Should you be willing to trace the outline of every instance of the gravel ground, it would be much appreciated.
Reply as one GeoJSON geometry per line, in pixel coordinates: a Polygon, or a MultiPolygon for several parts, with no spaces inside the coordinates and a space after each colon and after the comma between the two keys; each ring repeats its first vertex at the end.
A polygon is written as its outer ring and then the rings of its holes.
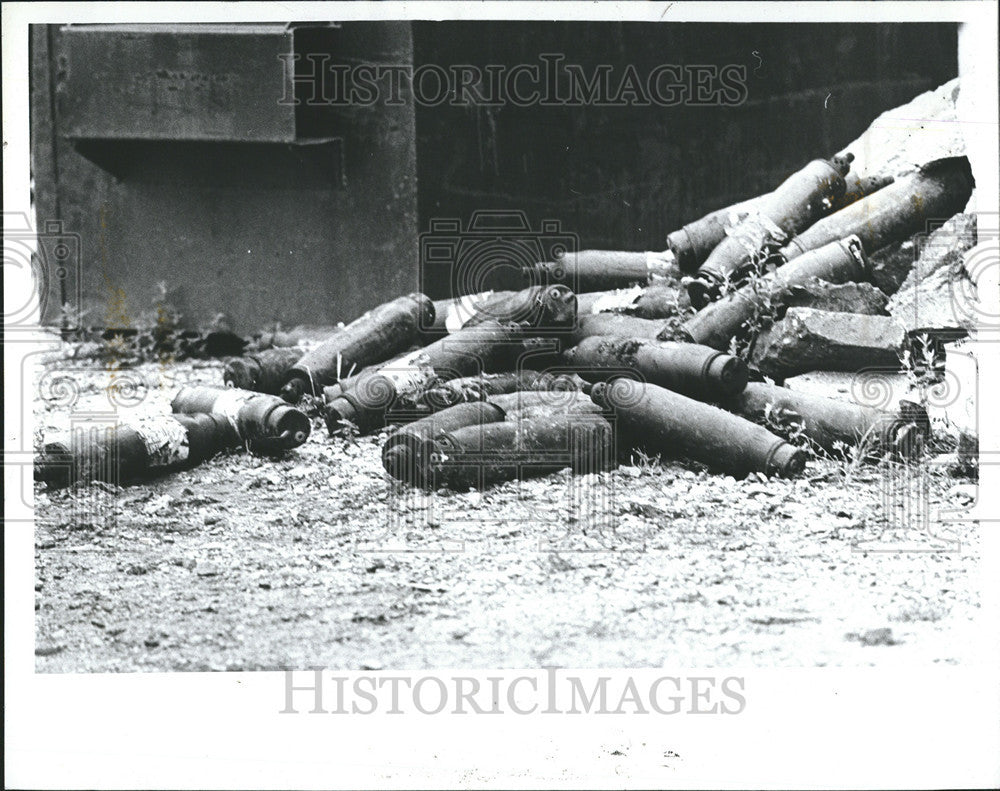
{"type": "MultiPolygon", "coordinates": [[[[36,669],[41,672],[277,669],[313,665],[350,669],[533,667],[790,666],[955,663],[973,659],[978,601],[979,526],[960,522],[933,535],[890,531],[883,517],[883,474],[875,467],[814,460],[799,480],[731,479],[672,463],[643,462],[584,480],[563,473],[479,492],[418,494],[387,479],[379,460],[381,437],[331,438],[318,418],[307,444],[277,461],[231,452],[193,469],[120,488],[100,483],[55,491],[36,484],[36,669]],[[904,546],[919,552],[879,551],[904,546]]],[[[100,364],[55,361],[37,372],[43,397],[36,401],[36,439],[76,410],[108,408],[109,373],[100,364]],[[71,376],[78,397],[53,383],[71,376]]],[[[132,395],[139,406],[118,409],[126,422],[130,408],[166,411],[177,383],[220,384],[222,363],[144,364],[127,373],[150,386],[132,395]]],[[[927,467],[930,509],[965,507],[975,496],[975,483],[927,467]]]]}

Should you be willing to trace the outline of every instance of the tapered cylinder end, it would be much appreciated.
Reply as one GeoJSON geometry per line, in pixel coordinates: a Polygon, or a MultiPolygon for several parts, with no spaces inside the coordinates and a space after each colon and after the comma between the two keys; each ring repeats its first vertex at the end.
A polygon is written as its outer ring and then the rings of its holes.
{"type": "Polygon", "coordinates": [[[306,390],[306,386],[302,379],[296,377],[292,379],[283,386],[280,391],[280,395],[282,399],[289,403],[298,403],[302,398],[306,390]]]}
{"type": "Polygon", "coordinates": [[[888,445],[896,457],[908,460],[916,460],[925,452],[930,435],[930,422],[925,408],[918,403],[907,400],[902,400],[899,405],[899,418],[890,425],[887,440],[888,445]]]}
{"type": "Polygon", "coordinates": [[[732,355],[722,354],[717,356],[710,362],[708,370],[708,381],[718,386],[719,394],[728,397],[737,395],[745,391],[749,378],[749,372],[746,363],[741,359],[732,355]]]}
{"type": "Polygon", "coordinates": [[[804,470],[807,459],[807,455],[805,451],[788,443],[782,442],[774,447],[768,458],[766,474],[789,478],[797,476],[804,470]]]}
{"type": "Polygon", "coordinates": [[[686,287],[691,304],[696,310],[700,310],[720,297],[721,289],[721,282],[712,274],[703,269],[699,271],[696,275],[687,281],[686,287]]]}
{"type": "Polygon", "coordinates": [[[695,270],[697,265],[694,243],[686,227],[670,233],[667,238],[667,249],[672,253],[679,268],[685,272],[695,270]]]}
{"type": "Polygon", "coordinates": [[[278,408],[276,417],[279,436],[286,438],[287,448],[296,447],[304,443],[310,434],[311,430],[311,424],[307,416],[299,410],[291,408],[278,408]]]}
{"type": "Polygon", "coordinates": [[[343,428],[345,421],[357,424],[358,416],[358,412],[353,405],[346,398],[338,397],[331,401],[327,406],[324,413],[325,421],[329,432],[331,436],[343,428]]]}
{"type": "Polygon", "coordinates": [[[419,441],[415,443],[403,442],[386,447],[382,455],[383,465],[389,475],[398,480],[412,486],[423,486],[427,478],[427,466],[429,462],[429,454],[424,447],[425,443],[419,441]]]}
{"type": "Polygon", "coordinates": [[[259,366],[243,358],[236,358],[228,361],[225,366],[223,374],[224,383],[230,387],[251,390],[255,388],[259,366]]]}
{"type": "Polygon", "coordinates": [[[72,453],[64,446],[50,443],[41,453],[36,454],[34,465],[34,480],[56,486],[67,486],[72,480],[72,453]]]}
{"type": "Polygon", "coordinates": [[[436,316],[436,309],[434,303],[425,295],[419,292],[415,292],[407,295],[418,304],[418,327],[421,329],[429,329],[435,324],[436,316]]]}

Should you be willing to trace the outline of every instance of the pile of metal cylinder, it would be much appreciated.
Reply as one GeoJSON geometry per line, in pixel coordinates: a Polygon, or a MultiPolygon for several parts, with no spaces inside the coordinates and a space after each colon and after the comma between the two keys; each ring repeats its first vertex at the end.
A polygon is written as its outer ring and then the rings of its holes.
{"type": "MultiPolygon", "coordinates": [[[[338,330],[308,353],[278,348],[228,361],[223,375],[227,389],[187,388],[175,397],[172,436],[189,450],[172,457],[140,430],[119,437],[116,452],[137,469],[190,463],[205,457],[205,448],[244,445],[254,453],[284,451],[306,440],[310,422],[296,406],[303,399],[320,405],[329,432],[387,433],[382,452],[383,467],[394,478],[419,487],[476,487],[570,468],[577,473],[606,471],[638,450],[650,456],[695,461],[723,474],[800,475],[811,449],[863,444],[875,453],[913,457],[921,452],[930,424],[919,405],[903,401],[892,412],[803,393],[766,381],[747,353],[762,314],[779,318],[799,288],[813,284],[880,283],[868,255],[923,230],[928,220],[949,217],[962,210],[974,185],[965,157],[938,161],[899,181],[857,177],[847,156],[809,162],[768,194],[714,212],[669,234],[664,252],[573,251],[524,269],[526,287],[519,291],[459,295],[439,302],[415,292],[379,306],[338,330]]],[[[73,448],[50,448],[50,461],[72,467],[73,448]]]]}

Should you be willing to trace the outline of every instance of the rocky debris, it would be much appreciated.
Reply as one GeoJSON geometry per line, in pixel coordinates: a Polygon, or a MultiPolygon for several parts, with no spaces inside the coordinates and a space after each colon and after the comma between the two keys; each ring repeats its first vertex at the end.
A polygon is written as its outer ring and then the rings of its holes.
{"type": "Polygon", "coordinates": [[[211,577],[221,575],[221,569],[218,564],[208,561],[198,561],[192,570],[198,577],[211,577]]]}
{"type": "Polygon", "coordinates": [[[870,283],[860,283],[832,284],[813,277],[808,283],[795,286],[783,295],[783,303],[789,307],[803,307],[826,311],[873,315],[888,315],[886,308],[888,300],[884,293],[870,283]]]}
{"type": "Polygon", "coordinates": [[[908,103],[887,111],[877,117],[861,136],[842,149],[841,155],[849,152],[853,154],[852,170],[862,177],[875,176],[888,176],[899,177],[915,171],[927,163],[944,157],[965,155],[966,146],[956,107],[960,91],[960,80],[956,78],[935,89],[921,94],[908,103]]]}
{"type": "Polygon", "coordinates": [[[783,319],[761,333],[752,355],[752,363],[764,374],[776,380],[815,370],[844,371],[857,371],[868,368],[883,368],[898,369],[906,335],[903,327],[891,317],[822,311],[809,308],[790,308],[783,319]]]}
{"type": "Polygon", "coordinates": [[[888,311],[908,329],[921,328],[971,328],[975,326],[975,310],[966,310],[960,302],[973,284],[965,267],[965,254],[977,244],[977,223],[975,215],[958,214],[925,238],[915,237],[890,255],[915,259],[906,277],[888,303],[888,311]]]}
{"type": "Polygon", "coordinates": [[[845,639],[858,642],[863,646],[894,646],[903,643],[894,636],[891,628],[884,627],[869,630],[859,633],[849,633],[845,635],[845,639]]]}

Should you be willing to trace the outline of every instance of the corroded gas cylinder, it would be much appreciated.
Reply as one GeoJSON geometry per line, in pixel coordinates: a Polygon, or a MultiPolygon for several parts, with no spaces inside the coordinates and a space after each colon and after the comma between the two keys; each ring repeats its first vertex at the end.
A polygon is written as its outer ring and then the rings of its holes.
{"type": "Polygon", "coordinates": [[[525,276],[534,282],[545,284],[562,283],[576,292],[600,291],[623,288],[637,283],[645,285],[658,277],[680,278],[680,272],[670,252],[635,252],[604,250],[584,250],[576,252],[568,252],[552,261],[539,263],[525,270],[525,276]]]}
{"type": "Polygon", "coordinates": [[[232,387],[275,395],[279,394],[289,372],[303,356],[301,350],[293,348],[281,348],[277,347],[227,360],[223,374],[225,384],[232,387]]]}
{"type": "Polygon", "coordinates": [[[98,480],[118,484],[139,480],[163,472],[191,467],[204,461],[225,449],[239,446],[242,441],[226,417],[210,414],[190,415],[153,415],[132,418],[132,422],[88,433],[77,427],[67,439],[47,442],[35,462],[35,478],[59,486],[87,480],[98,480]]]}
{"type": "Polygon", "coordinates": [[[764,425],[771,426],[788,435],[802,435],[829,452],[835,449],[839,442],[849,446],[864,444],[879,452],[888,452],[896,456],[911,459],[921,454],[929,437],[929,420],[925,410],[914,402],[902,401],[899,410],[893,413],[847,401],[804,393],[765,383],[750,383],[742,393],[721,403],[725,408],[764,425]]]}
{"type": "Polygon", "coordinates": [[[629,338],[641,338],[656,339],[666,332],[667,326],[664,321],[645,319],[614,313],[599,313],[594,315],[580,316],[575,330],[569,340],[574,345],[578,345],[584,338],[599,336],[613,336],[629,338]]]}
{"type": "Polygon", "coordinates": [[[424,396],[423,401],[432,409],[440,409],[462,402],[483,400],[497,395],[534,390],[581,390],[585,382],[574,374],[563,371],[558,373],[544,372],[527,369],[522,370],[453,379],[431,388],[424,396]]]}
{"type": "Polygon", "coordinates": [[[421,293],[413,293],[376,307],[351,323],[306,354],[288,372],[280,394],[286,401],[296,402],[305,394],[319,396],[324,388],[368,365],[383,361],[407,349],[416,342],[421,328],[432,326],[434,319],[434,304],[421,293]]]}
{"type": "Polygon", "coordinates": [[[645,381],[691,397],[703,400],[715,400],[741,392],[748,382],[748,368],[740,358],[697,344],[608,337],[591,337],[563,353],[566,364],[579,369],[583,378],[596,382],[619,376],[623,367],[635,370],[645,381]]]}
{"type": "Polygon", "coordinates": [[[591,396],[596,403],[614,414],[619,446],[628,444],[668,458],[685,458],[703,463],[713,470],[739,476],[757,471],[770,475],[795,476],[804,469],[806,454],[765,429],[731,413],[652,384],[623,379],[594,385],[591,396]]]}
{"type": "Polygon", "coordinates": [[[901,179],[799,231],[780,251],[785,260],[790,260],[803,253],[847,236],[856,235],[868,253],[872,254],[894,242],[905,240],[914,234],[926,230],[929,221],[944,220],[963,210],[970,197],[974,183],[968,159],[963,156],[937,160],[926,165],[917,172],[901,179]]]}
{"type": "Polygon", "coordinates": [[[567,414],[547,413],[520,420],[483,424],[437,434],[434,438],[434,450],[427,473],[422,478],[431,487],[446,486],[456,489],[487,486],[506,480],[549,474],[567,467],[578,473],[594,473],[611,469],[615,463],[615,444],[611,425],[604,417],[594,414],[567,414]]]}
{"type": "Polygon", "coordinates": [[[577,295],[578,313],[581,317],[603,313],[620,313],[646,319],[663,319],[673,317],[689,306],[687,292],[678,281],[664,279],[644,288],[637,286],[632,288],[598,292],[586,292],[577,295]]]}
{"type": "Polygon", "coordinates": [[[761,279],[756,285],[743,287],[706,306],[684,324],[683,330],[693,342],[706,345],[719,350],[729,349],[731,339],[749,322],[770,304],[772,309],[780,308],[785,295],[795,286],[804,284],[814,277],[833,284],[852,282],[869,281],[871,277],[870,266],[862,244],[855,235],[810,251],[761,279]]]}
{"type": "Polygon", "coordinates": [[[416,421],[395,431],[389,435],[382,449],[382,462],[387,472],[393,477],[413,485],[424,486],[427,482],[426,478],[434,449],[433,438],[440,433],[453,431],[469,426],[479,426],[505,419],[505,411],[498,406],[487,402],[471,402],[458,404],[416,421]]]}
{"type": "Polygon", "coordinates": [[[694,273],[716,246],[725,238],[727,228],[733,227],[770,197],[770,193],[762,195],[713,212],[669,234],[667,238],[668,248],[673,254],[679,267],[683,272],[694,273]]]}
{"type": "Polygon", "coordinates": [[[537,333],[559,332],[573,326],[577,312],[576,296],[566,285],[557,284],[548,286],[536,286],[516,292],[501,292],[489,298],[479,305],[475,313],[463,326],[473,326],[493,321],[501,323],[517,322],[537,333]]]}
{"type": "Polygon", "coordinates": [[[864,176],[852,169],[845,177],[845,193],[838,199],[833,201],[830,211],[832,213],[860,200],[893,183],[895,179],[891,176],[878,176],[872,175],[864,176]]]}
{"type": "Polygon", "coordinates": [[[251,452],[263,454],[278,453],[304,444],[310,433],[311,423],[306,415],[277,396],[230,388],[196,387],[184,387],[177,393],[171,405],[174,412],[187,414],[202,413],[220,415],[228,419],[242,441],[251,452]]]}
{"type": "Polygon", "coordinates": [[[515,291],[504,291],[500,292],[486,291],[452,298],[434,301],[434,318],[431,325],[423,328],[420,335],[421,341],[426,344],[432,342],[460,329],[477,314],[478,308],[495,298],[513,295],[515,291]]]}
{"type": "Polygon", "coordinates": [[[464,327],[452,334],[389,364],[357,377],[348,385],[343,382],[340,394],[328,401],[325,411],[325,420],[331,434],[339,430],[346,421],[354,425],[363,434],[382,428],[390,422],[394,412],[410,413],[417,409],[426,392],[443,379],[459,378],[481,372],[514,369],[523,350],[523,327],[515,323],[484,322],[478,325],[464,327]]]}
{"type": "Polygon", "coordinates": [[[833,202],[843,196],[845,189],[844,175],[849,171],[849,160],[815,160],[787,179],[773,192],[754,206],[754,210],[739,222],[712,251],[687,285],[691,304],[698,310],[719,297],[724,283],[741,279],[755,263],[755,258],[764,253],[768,246],[778,243],[808,227],[829,210],[833,202]]]}

